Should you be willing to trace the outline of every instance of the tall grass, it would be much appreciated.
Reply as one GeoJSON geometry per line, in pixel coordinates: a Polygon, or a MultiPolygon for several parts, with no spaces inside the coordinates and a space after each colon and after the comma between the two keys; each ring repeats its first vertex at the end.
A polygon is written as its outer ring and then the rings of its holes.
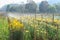
{"type": "Polygon", "coordinates": [[[4,17],[0,17],[0,40],[8,40],[9,36],[8,24],[7,19],[4,17]]]}

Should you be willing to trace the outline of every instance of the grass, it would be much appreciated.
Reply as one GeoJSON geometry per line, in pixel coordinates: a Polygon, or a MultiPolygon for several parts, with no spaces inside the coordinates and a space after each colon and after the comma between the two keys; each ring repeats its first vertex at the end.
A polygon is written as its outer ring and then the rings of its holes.
{"type": "Polygon", "coordinates": [[[9,31],[8,28],[8,24],[7,19],[1,17],[0,20],[0,40],[8,40],[9,31]]]}

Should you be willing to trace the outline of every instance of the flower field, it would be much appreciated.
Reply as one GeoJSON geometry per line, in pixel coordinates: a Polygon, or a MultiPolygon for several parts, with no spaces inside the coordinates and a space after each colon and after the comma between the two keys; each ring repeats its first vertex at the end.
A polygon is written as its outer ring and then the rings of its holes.
{"type": "Polygon", "coordinates": [[[49,17],[48,18],[44,18],[39,16],[30,17],[32,16],[20,16],[19,19],[12,17],[8,17],[7,19],[3,18],[0,19],[0,40],[60,40],[60,19],[53,19],[49,17]]]}

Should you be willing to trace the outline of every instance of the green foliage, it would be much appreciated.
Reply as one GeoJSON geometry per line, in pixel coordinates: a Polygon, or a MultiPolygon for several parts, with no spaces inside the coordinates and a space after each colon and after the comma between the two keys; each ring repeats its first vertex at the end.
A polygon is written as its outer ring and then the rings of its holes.
{"type": "Polygon", "coordinates": [[[39,5],[39,11],[43,13],[47,12],[48,7],[49,5],[47,1],[42,1],[39,5]]]}
{"type": "Polygon", "coordinates": [[[43,1],[38,5],[33,1],[25,4],[19,4],[21,5],[15,4],[8,4],[6,8],[6,12],[13,12],[24,13],[22,12],[28,13],[26,12],[31,13],[35,13],[36,11],[42,13],[60,13],[60,3],[55,4],[51,5],[46,1],[43,1]],[[39,6],[39,7],[38,8],[38,6],[39,6]],[[38,9],[38,10],[37,11],[37,9],[38,9]]]}
{"type": "Polygon", "coordinates": [[[51,4],[48,8],[48,12],[51,13],[55,13],[57,10],[55,6],[51,6],[51,4]]]}
{"type": "Polygon", "coordinates": [[[0,21],[0,40],[8,40],[9,38],[9,33],[7,20],[5,18],[1,18],[0,21]]]}
{"type": "Polygon", "coordinates": [[[25,9],[28,9],[26,11],[31,13],[35,13],[36,11],[37,5],[34,1],[30,3],[28,3],[25,5],[25,9]]]}

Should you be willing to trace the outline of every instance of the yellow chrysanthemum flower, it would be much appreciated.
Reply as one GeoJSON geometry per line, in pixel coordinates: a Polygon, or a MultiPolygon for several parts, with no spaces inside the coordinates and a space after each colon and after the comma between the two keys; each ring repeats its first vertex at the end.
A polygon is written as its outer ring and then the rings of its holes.
{"type": "Polygon", "coordinates": [[[48,22],[52,22],[52,19],[51,18],[47,18],[46,21],[48,22]]]}
{"type": "Polygon", "coordinates": [[[55,18],[54,22],[58,22],[57,18],[56,20],[55,18]]]}
{"type": "Polygon", "coordinates": [[[35,30],[38,31],[40,30],[35,30]]]}
{"type": "Polygon", "coordinates": [[[36,18],[36,20],[41,21],[41,18],[36,18]]]}
{"type": "Polygon", "coordinates": [[[43,33],[43,31],[40,32],[43,33]]]}
{"type": "Polygon", "coordinates": [[[13,29],[15,28],[20,29],[18,28],[23,28],[24,24],[23,26],[23,23],[19,22],[17,19],[13,19],[10,24],[11,24],[13,29]]]}
{"type": "Polygon", "coordinates": [[[27,29],[25,32],[29,32],[27,29]]]}
{"type": "Polygon", "coordinates": [[[43,21],[46,21],[46,19],[43,19],[43,21]]]}

